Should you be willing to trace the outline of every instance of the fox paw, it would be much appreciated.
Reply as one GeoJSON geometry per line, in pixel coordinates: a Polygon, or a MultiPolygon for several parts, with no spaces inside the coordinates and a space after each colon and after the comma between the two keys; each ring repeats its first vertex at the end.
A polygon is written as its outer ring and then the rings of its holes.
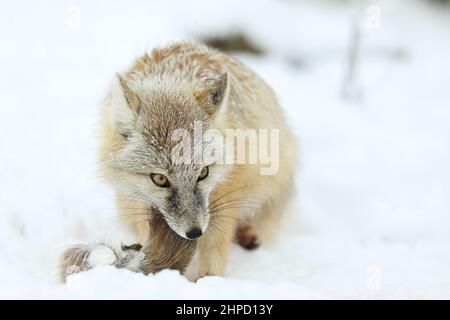
{"type": "Polygon", "coordinates": [[[253,250],[259,247],[261,243],[259,237],[253,227],[252,227],[248,225],[242,225],[244,226],[239,226],[236,233],[236,239],[238,244],[242,247],[248,250],[253,250]]]}

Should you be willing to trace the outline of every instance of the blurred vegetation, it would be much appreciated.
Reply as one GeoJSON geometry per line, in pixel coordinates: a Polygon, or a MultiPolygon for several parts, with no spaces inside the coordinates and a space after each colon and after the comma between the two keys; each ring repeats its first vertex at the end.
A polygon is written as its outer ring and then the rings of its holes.
{"type": "Polygon", "coordinates": [[[221,36],[207,37],[201,38],[202,42],[211,47],[227,52],[243,52],[256,55],[260,55],[264,54],[264,50],[253,42],[243,33],[235,33],[227,35],[221,36]]]}
{"type": "Polygon", "coordinates": [[[446,4],[446,5],[450,4],[450,0],[426,0],[428,1],[435,2],[433,3],[446,4]]]}

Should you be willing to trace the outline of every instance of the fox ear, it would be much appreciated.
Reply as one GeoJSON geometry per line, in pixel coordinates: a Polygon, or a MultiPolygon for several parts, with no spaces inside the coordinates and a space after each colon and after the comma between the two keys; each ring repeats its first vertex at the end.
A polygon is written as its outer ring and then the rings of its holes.
{"type": "Polygon", "coordinates": [[[220,107],[228,93],[228,82],[229,82],[227,73],[222,74],[219,79],[215,81],[211,88],[210,93],[211,104],[217,107],[220,107]]]}
{"type": "Polygon", "coordinates": [[[117,74],[113,82],[111,93],[112,97],[112,113],[113,119],[116,123],[121,124],[128,124],[135,120],[139,112],[141,104],[139,97],[134,92],[130,90],[124,78],[117,74]]]}
{"type": "Polygon", "coordinates": [[[224,103],[227,97],[229,90],[229,77],[227,73],[223,73],[219,78],[207,80],[206,89],[204,89],[200,92],[195,95],[199,102],[203,104],[207,109],[207,111],[211,114],[215,113],[224,103]]]}

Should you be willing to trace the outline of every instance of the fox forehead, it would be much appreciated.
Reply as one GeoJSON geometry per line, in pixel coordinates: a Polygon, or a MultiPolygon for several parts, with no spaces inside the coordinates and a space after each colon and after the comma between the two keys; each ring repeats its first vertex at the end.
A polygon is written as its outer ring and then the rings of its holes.
{"type": "Polygon", "coordinates": [[[172,149],[174,145],[179,142],[172,137],[176,130],[182,129],[192,135],[194,127],[194,123],[201,123],[205,129],[209,125],[210,120],[206,112],[196,102],[181,98],[175,95],[171,96],[156,94],[152,97],[147,99],[143,103],[136,123],[136,127],[143,136],[148,144],[158,149],[172,149]]]}
{"type": "Polygon", "coordinates": [[[155,139],[155,135],[148,133],[148,138],[140,134],[135,134],[135,136],[130,139],[124,148],[119,159],[121,166],[123,169],[138,173],[146,174],[153,172],[164,174],[174,177],[179,175],[182,177],[191,174],[197,174],[204,166],[204,164],[198,163],[178,163],[173,159],[172,148],[177,141],[163,144],[161,140],[155,139]]]}

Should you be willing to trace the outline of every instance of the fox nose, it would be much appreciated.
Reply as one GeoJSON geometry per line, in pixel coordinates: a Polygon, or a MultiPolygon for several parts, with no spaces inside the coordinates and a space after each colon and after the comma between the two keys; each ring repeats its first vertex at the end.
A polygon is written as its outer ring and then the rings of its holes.
{"type": "Polygon", "coordinates": [[[202,230],[201,229],[197,227],[193,227],[192,229],[187,232],[186,233],[187,238],[191,239],[192,240],[199,238],[202,234],[202,230]]]}

